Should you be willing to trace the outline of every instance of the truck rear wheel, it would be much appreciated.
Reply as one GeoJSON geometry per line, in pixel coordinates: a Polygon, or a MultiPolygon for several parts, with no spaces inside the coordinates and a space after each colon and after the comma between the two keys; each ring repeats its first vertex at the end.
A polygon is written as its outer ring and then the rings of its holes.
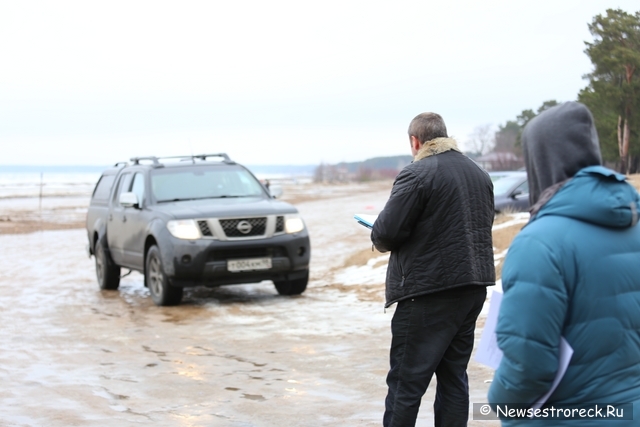
{"type": "Polygon", "coordinates": [[[145,284],[148,288],[152,299],[155,304],[159,306],[168,306],[180,304],[183,294],[183,288],[171,286],[169,280],[165,274],[162,264],[159,248],[154,245],[149,248],[146,258],[145,279],[145,284]]]}
{"type": "Polygon", "coordinates": [[[106,239],[103,235],[96,243],[94,254],[95,260],[95,265],[97,278],[100,289],[107,290],[117,290],[119,286],[121,268],[114,263],[109,254],[107,247],[106,239]]]}
{"type": "Polygon", "coordinates": [[[298,279],[282,281],[275,281],[274,284],[277,290],[280,295],[299,295],[303,293],[306,289],[308,283],[309,275],[308,270],[304,277],[298,279]]]}

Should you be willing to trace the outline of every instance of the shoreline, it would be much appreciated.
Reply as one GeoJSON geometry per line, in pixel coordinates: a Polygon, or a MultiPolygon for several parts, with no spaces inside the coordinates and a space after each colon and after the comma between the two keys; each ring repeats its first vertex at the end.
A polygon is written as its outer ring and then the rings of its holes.
{"type": "Polygon", "coordinates": [[[0,235],[13,235],[28,234],[46,231],[66,230],[75,229],[81,229],[85,228],[85,222],[77,223],[62,223],[51,221],[44,222],[26,221],[19,221],[19,222],[3,219],[5,218],[0,217],[0,235]]]}
{"type": "MultiPolygon", "coordinates": [[[[73,192],[69,191],[56,194],[30,195],[12,195],[0,197],[0,235],[17,234],[27,234],[41,231],[85,228],[86,214],[90,202],[91,192],[73,192]]],[[[282,184],[284,192],[281,200],[295,205],[309,201],[317,200],[330,199],[374,192],[386,189],[390,191],[392,182],[386,180],[363,183],[325,184],[304,183],[294,184],[282,184]]]]}

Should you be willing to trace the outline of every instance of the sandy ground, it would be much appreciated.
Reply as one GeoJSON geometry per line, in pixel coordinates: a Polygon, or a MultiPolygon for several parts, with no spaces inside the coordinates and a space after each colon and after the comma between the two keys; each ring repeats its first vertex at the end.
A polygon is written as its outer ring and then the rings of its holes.
{"type": "Polygon", "coordinates": [[[75,195],[43,197],[41,200],[37,197],[18,197],[0,198],[0,234],[9,234],[30,233],[36,231],[71,229],[84,227],[86,211],[90,198],[90,194],[77,194],[75,195]]]}
{"type": "MultiPolygon", "coordinates": [[[[286,188],[285,199],[295,202],[309,227],[312,243],[312,269],[309,289],[299,297],[279,297],[270,282],[213,289],[199,288],[187,291],[182,306],[157,308],[151,301],[138,272],[124,278],[118,291],[99,291],[95,278],[93,261],[85,253],[86,233],[82,228],[87,197],[52,199],[34,213],[33,200],[1,201],[0,216],[16,224],[29,210],[42,231],[18,225],[12,234],[0,227],[0,320],[3,326],[0,336],[0,370],[4,382],[0,394],[0,426],[306,426],[381,426],[393,308],[383,310],[386,256],[372,251],[367,231],[351,218],[354,213],[378,213],[389,195],[390,183],[306,188],[286,188]],[[55,231],[58,223],[77,228],[55,231]]],[[[471,401],[484,403],[493,371],[472,360],[469,369],[471,401]]],[[[432,405],[435,379],[423,401],[417,426],[433,425],[432,405]]],[[[471,421],[470,426],[498,426],[496,421],[471,421]]],[[[485,318],[480,318],[476,336],[478,341],[485,318]]],[[[521,222],[503,228],[523,226],[521,222]]]]}

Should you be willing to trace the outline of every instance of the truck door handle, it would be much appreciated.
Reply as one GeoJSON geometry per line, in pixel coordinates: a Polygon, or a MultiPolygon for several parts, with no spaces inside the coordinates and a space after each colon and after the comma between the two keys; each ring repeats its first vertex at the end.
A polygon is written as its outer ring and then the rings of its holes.
{"type": "Polygon", "coordinates": [[[127,220],[126,215],[125,217],[123,214],[123,220],[121,221],[126,222],[127,220]]]}
{"type": "Polygon", "coordinates": [[[112,221],[113,219],[113,215],[111,214],[109,214],[109,221],[112,221]]]}

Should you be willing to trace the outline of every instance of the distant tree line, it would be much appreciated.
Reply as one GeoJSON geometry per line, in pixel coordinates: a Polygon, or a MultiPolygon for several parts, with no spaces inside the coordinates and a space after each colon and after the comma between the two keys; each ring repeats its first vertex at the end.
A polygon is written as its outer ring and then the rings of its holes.
{"type": "MultiPolygon", "coordinates": [[[[588,106],[594,116],[604,161],[610,166],[623,173],[636,173],[640,171],[640,11],[634,14],[630,14],[619,9],[608,9],[605,15],[597,15],[588,26],[594,38],[593,42],[585,42],[586,47],[585,51],[594,66],[593,71],[583,77],[590,83],[578,93],[577,100],[588,106]]],[[[489,169],[512,169],[522,164],[522,147],[520,138],[524,127],[528,122],[543,111],[558,104],[556,100],[544,101],[536,111],[530,109],[524,110],[513,120],[509,120],[495,130],[489,125],[483,125],[475,128],[469,139],[467,154],[489,169]]]]}
{"type": "Polygon", "coordinates": [[[473,158],[484,167],[490,170],[504,170],[517,169],[523,167],[521,135],[524,128],[529,121],[545,110],[559,104],[556,100],[549,100],[544,102],[535,112],[531,109],[524,110],[517,116],[515,120],[509,120],[504,125],[499,125],[497,130],[493,131],[491,125],[484,125],[476,127],[470,137],[470,148],[466,154],[473,158]]]}
{"type": "Polygon", "coordinates": [[[394,179],[400,171],[413,160],[412,156],[405,155],[400,156],[378,157],[359,162],[342,162],[334,165],[322,163],[315,168],[314,175],[314,182],[326,182],[330,183],[351,182],[365,182],[384,179],[394,179]]]}

